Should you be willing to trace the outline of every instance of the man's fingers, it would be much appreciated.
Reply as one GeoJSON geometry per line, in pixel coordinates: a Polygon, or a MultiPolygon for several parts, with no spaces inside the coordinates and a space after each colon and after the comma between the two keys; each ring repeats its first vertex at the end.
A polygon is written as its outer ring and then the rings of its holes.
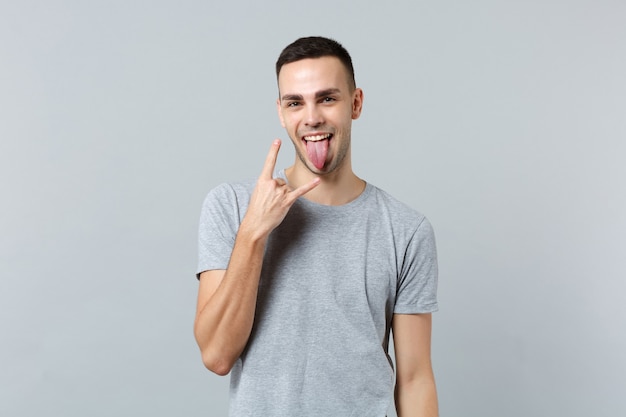
{"type": "Polygon", "coordinates": [[[291,192],[291,196],[292,195],[294,200],[303,195],[307,193],[317,186],[320,182],[321,181],[319,177],[316,177],[310,182],[299,187],[291,192]]]}
{"type": "Polygon", "coordinates": [[[268,154],[261,174],[261,178],[268,179],[273,179],[273,173],[275,168],[277,157],[281,144],[280,139],[275,139],[273,142],[268,154]]]}

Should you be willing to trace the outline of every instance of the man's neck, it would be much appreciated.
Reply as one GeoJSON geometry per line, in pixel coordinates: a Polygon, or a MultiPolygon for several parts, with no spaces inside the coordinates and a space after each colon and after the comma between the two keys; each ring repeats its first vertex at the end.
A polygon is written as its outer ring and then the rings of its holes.
{"type": "Polygon", "coordinates": [[[288,183],[293,189],[311,181],[317,176],[321,179],[321,183],[302,197],[319,204],[337,206],[346,204],[355,199],[364,191],[366,185],[365,181],[356,176],[349,165],[341,167],[332,173],[321,175],[316,175],[300,164],[296,163],[290,167],[285,169],[285,173],[288,183]]]}

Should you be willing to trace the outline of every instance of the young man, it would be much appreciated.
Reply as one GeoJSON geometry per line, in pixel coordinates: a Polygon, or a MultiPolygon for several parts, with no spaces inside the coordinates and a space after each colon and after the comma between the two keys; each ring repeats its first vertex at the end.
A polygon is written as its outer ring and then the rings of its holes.
{"type": "Polygon", "coordinates": [[[292,166],[275,173],[275,164],[281,141],[274,140],[258,180],[218,186],[209,193],[203,206],[199,236],[199,290],[194,332],[206,367],[221,376],[231,372],[230,416],[310,416],[383,417],[388,409],[394,388],[394,370],[387,351],[390,329],[393,333],[396,362],[395,400],[398,416],[434,417],[438,415],[437,397],[430,357],[431,313],[436,310],[437,263],[433,230],[425,217],[354,174],[351,164],[351,123],[361,115],[364,93],[356,87],[350,55],[340,44],[324,37],[301,38],[284,49],[276,64],[279,94],[277,108],[279,117],[298,154],[292,166]]]}

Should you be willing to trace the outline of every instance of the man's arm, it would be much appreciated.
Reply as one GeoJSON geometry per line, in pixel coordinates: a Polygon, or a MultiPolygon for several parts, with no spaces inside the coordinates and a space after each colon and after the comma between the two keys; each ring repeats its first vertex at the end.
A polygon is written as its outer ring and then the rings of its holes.
{"type": "Polygon", "coordinates": [[[283,179],[273,179],[273,173],[281,141],[275,140],[268,154],[263,169],[251,196],[247,211],[239,227],[227,270],[215,270],[203,272],[200,277],[196,316],[194,326],[194,334],[202,355],[203,362],[208,369],[220,375],[224,375],[228,373],[246,345],[253,325],[258,287],[266,242],[271,231],[281,223],[292,205],[297,199],[319,184],[319,178],[294,190],[290,189],[283,179]]]}
{"type": "Polygon", "coordinates": [[[438,417],[438,405],[435,381],[431,361],[431,338],[432,314],[394,314],[392,326],[397,372],[395,394],[396,409],[398,417],[438,417]]]}

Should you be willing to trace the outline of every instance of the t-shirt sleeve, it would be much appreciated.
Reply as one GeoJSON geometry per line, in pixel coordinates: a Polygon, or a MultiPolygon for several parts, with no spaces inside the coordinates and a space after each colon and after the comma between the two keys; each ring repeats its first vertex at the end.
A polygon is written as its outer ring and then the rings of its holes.
{"type": "Polygon", "coordinates": [[[423,218],[410,240],[405,254],[397,289],[394,313],[401,314],[413,314],[434,312],[438,310],[437,294],[438,272],[437,256],[435,238],[433,229],[428,219],[423,218]]]}
{"type": "Polygon", "coordinates": [[[198,242],[198,265],[196,273],[197,278],[201,272],[209,270],[226,269],[228,265],[240,222],[239,209],[237,202],[237,195],[231,186],[227,184],[222,184],[211,190],[205,199],[202,207],[199,225],[198,242]]]}

